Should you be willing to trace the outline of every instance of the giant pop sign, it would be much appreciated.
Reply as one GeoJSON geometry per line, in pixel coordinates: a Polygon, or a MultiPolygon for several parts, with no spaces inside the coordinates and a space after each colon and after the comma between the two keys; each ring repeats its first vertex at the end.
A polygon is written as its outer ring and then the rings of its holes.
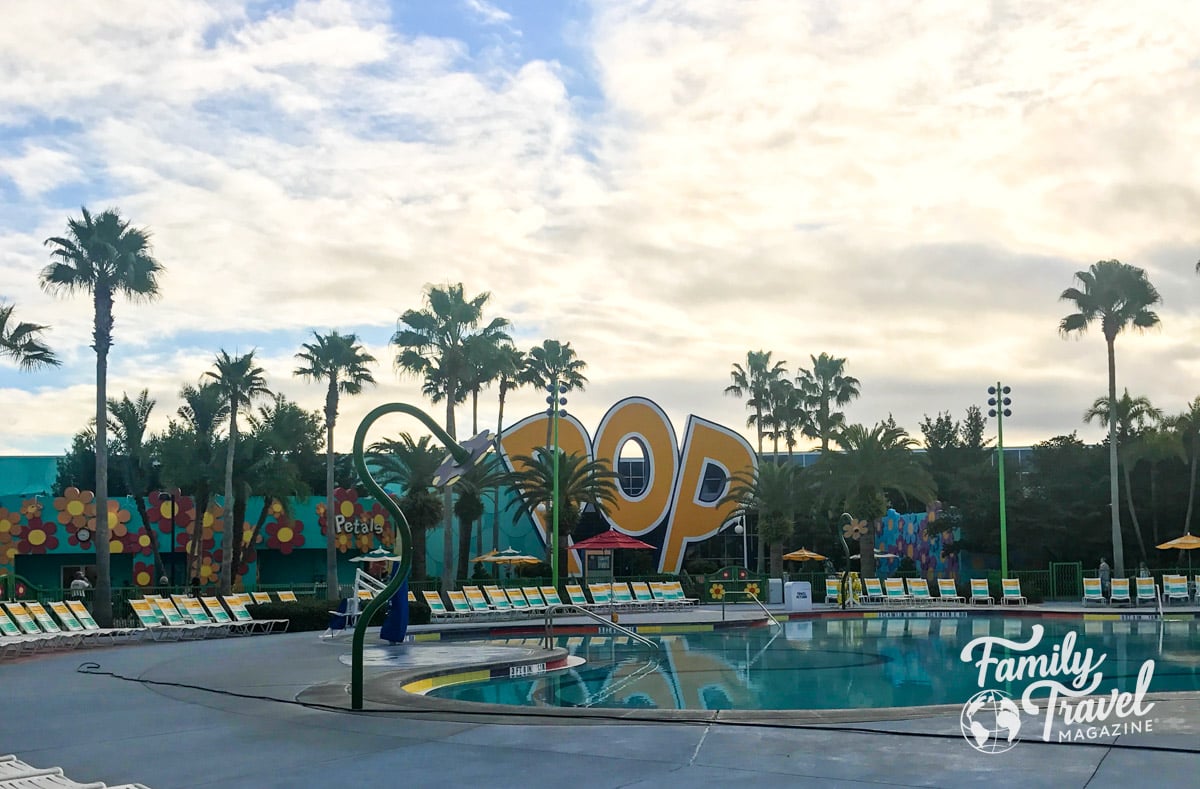
{"type": "MultiPolygon", "coordinates": [[[[728,522],[737,505],[720,501],[728,493],[732,474],[751,471],[758,466],[753,448],[738,432],[690,414],[680,444],[669,418],[657,404],[643,397],[628,397],[611,406],[591,438],[582,424],[571,415],[559,415],[559,445],[565,453],[585,454],[616,469],[618,457],[628,440],[639,444],[646,463],[645,486],[634,495],[618,487],[617,502],[605,518],[613,528],[659,547],[659,572],[679,572],[687,545],[713,536],[728,522]]],[[[501,456],[509,469],[517,470],[515,456],[534,456],[537,449],[545,447],[549,415],[543,413],[528,417],[505,430],[501,438],[501,456]]],[[[546,542],[551,522],[547,513],[531,513],[540,537],[546,542]]],[[[578,555],[569,552],[571,572],[579,572],[578,555]]]]}

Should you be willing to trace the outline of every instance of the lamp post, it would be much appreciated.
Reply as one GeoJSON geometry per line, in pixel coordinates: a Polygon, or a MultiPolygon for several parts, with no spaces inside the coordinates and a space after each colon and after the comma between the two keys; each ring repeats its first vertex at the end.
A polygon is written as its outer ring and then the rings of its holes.
{"type": "Polygon", "coordinates": [[[998,439],[997,444],[998,459],[999,491],[1000,534],[1001,548],[1001,578],[1008,578],[1008,563],[1006,529],[1006,504],[1004,462],[1003,429],[1003,418],[1012,414],[1011,410],[1007,406],[1011,405],[1011,399],[1007,396],[1011,391],[1010,387],[1004,386],[998,381],[996,385],[988,388],[988,394],[993,396],[988,399],[989,410],[988,415],[997,418],[998,439]]]}
{"type": "Polygon", "coordinates": [[[559,536],[559,441],[558,425],[561,407],[566,405],[567,399],[561,395],[565,394],[566,388],[559,385],[557,377],[553,377],[547,390],[549,394],[546,399],[548,404],[552,423],[552,459],[551,528],[551,554],[552,584],[557,590],[559,579],[559,552],[558,548],[559,536]]]}
{"type": "Polygon", "coordinates": [[[735,534],[742,536],[743,548],[743,568],[748,569],[747,533],[745,525],[745,517],[743,514],[741,521],[735,525],[734,530],[735,534]]]}
{"type": "MultiPolygon", "coordinates": [[[[351,706],[355,710],[363,710],[363,652],[366,630],[375,613],[386,604],[408,578],[411,569],[413,554],[411,531],[406,518],[396,502],[373,477],[367,466],[364,446],[367,433],[376,420],[387,414],[400,413],[416,417],[450,451],[431,481],[433,487],[446,487],[454,483],[472,466],[479,462],[493,446],[491,434],[487,430],[460,444],[429,416],[416,407],[401,403],[389,403],[375,408],[360,423],[354,439],[353,454],[355,468],[365,488],[392,516],[395,527],[395,545],[398,549],[398,565],[386,586],[361,611],[354,629],[352,648],[351,706]]],[[[328,579],[328,583],[337,583],[337,577],[328,579]]]]}
{"type": "Polygon", "coordinates": [[[171,528],[169,557],[170,563],[169,574],[169,578],[172,588],[177,584],[176,551],[176,529],[177,507],[177,498],[175,492],[164,491],[159,494],[160,501],[167,501],[171,502],[170,517],[171,528]]]}

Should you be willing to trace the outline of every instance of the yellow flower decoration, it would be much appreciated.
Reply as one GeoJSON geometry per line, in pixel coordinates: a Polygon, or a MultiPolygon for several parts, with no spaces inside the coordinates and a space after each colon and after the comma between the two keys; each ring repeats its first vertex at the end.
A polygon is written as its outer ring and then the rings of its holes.
{"type": "Polygon", "coordinates": [[[27,521],[35,518],[40,518],[43,510],[43,505],[36,498],[25,500],[20,507],[20,513],[27,521]]]}
{"type": "Polygon", "coordinates": [[[760,594],[760,589],[758,584],[753,582],[747,584],[744,590],[748,595],[753,595],[756,599],[760,594]]]}
{"type": "Polygon", "coordinates": [[[722,600],[725,595],[725,588],[723,584],[712,584],[709,589],[710,597],[717,600],[722,600]]]}
{"type": "Polygon", "coordinates": [[[868,533],[868,523],[864,520],[855,520],[850,523],[843,526],[844,538],[852,540],[856,540],[868,533]]]}

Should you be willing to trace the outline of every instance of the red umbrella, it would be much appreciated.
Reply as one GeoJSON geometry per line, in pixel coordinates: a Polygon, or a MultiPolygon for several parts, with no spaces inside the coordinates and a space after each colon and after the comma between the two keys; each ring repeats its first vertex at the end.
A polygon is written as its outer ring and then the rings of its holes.
{"type": "Polygon", "coordinates": [[[572,550],[602,550],[625,549],[647,549],[654,550],[656,547],[611,528],[607,531],[581,541],[570,546],[572,550]]]}

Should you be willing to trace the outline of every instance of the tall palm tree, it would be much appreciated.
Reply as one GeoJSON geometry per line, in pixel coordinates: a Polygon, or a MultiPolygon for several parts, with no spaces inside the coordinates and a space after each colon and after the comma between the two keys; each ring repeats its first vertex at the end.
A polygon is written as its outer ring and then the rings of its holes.
{"type": "Polygon", "coordinates": [[[27,370],[50,366],[59,366],[61,362],[51,349],[42,341],[42,333],[49,327],[25,322],[17,322],[13,317],[14,305],[0,302],[0,358],[7,358],[15,362],[20,369],[27,370]]]}
{"type": "MultiPolygon", "coordinates": [[[[556,382],[563,392],[584,389],[588,379],[582,374],[588,364],[579,358],[569,342],[561,343],[556,340],[546,339],[538,346],[531,348],[526,357],[526,379],[529,384],[544,391],[556,382]]],[[[545,447],[550,448],[552,441],[552,425],[548,419],[545,447]]]]}
{"type": "Polygon", "coordinates": [[[797,495],[801,488],[799,481],[799,467],[789,464],[764,464],[750,472],[739,472],[732,475],[730,491],[720,503],[734,502],[744,517],[752,513],[757,516],[757,525],[760,542],[766,542],[769,546],[771,576],[780,577],[783,570],[783,545],[792,535],[798,502],[797,495]]]}
{"type": "Polygon", "coordinates": [[[789,466],[792,462],[794,451],[800,435],[805,435],[811,430],[812,422],[812,416],[801,390],[784,379],[787,386],[780,401],[774,408],[778,413],[778,429],[784,440],[787,450],[789,466]]]}
{"type": "MultiPolygon", "coordinates": [[[[463,384],[471,369],[469,350],[474,342],[498,342],[510,339],[505,330],[510,321],[500,317],[483,324],[483,310],[491,295],[485,291],[468,300],[464,295],[462,283],[442,287],[430,286],[426,292],[424,310],[407,310],[401,316],[391,342],[400,350],[394,362],[401,371],[422,376],[427,384],[433,386],[446,403],[446,430],[451,438],[457,438],[454,413],[454,406],[462,400],[463,384]]],[[[453,581],[452,492],[448,486],[442,495],[445,520],[443,586],[450,589],[453,581]]]]}
{"type": "MultiPolygon", "coordinates": [[[[512,343],[502,343],[497,349],[497,365],[498,375],[497,379],[498,399],[497,429],[495,438],[497,453],[499,455],[501,437],[503,432],[503,421],[507,394],[521,387],[532,383],[532,378],[527,368],[527,354],[519,350],[512,343]]],[[[493,489],[493,501],[492,546],[499,545],[499,485],[493,489]]]]}
{"type": "Polygon", "coordinates": [[[746,406],[753,411],[746,421],[747,427],[754,427],[757,432],[757,452],[760,457],[763,452],[763,441],[766,429],[765,415],[769,408],[771,383],[787,376],[786,363],[782,361],[772,362],[772,351],[748,351],[745,366],[735,362],[731,371],[731,384],[724,390],[724,394],[740,397],[747,397],[746,406]]]}
{"type": "Polygon", "coordinates": [[[343,394],[352,396],[361,393],[364,386],[377,383],[367,367],[377,360],[367,353],[354,334],[343,335],[334,330],[324,335],[314,332],[314,342],[302,344],[302,351],[295,356],[303,364],[292,373],[309,380],[327,382],[327,388],[324,412],[326,436],[326,511],[328,521],[326,531],[326,561],[327,597],[332,600],[340,595],[337,573],[336,539],[333,518],[335,512],[334,479],[335,452],[334,429],[338,414],[339,396],[343,394]]]}
{"type": "Polygon", "coordinates": [[[241,407],[249,408],[257,397],[272,396],[265,382],[265,371],[256,365],[253,350],[240,356],[231,356],[222,348],[214,362],[215,370],[206,371],[205,376],[214,380],[224,395],[228,406],[229,425],[225,466],[225,482],[223,508],[225,515],[225,533],[220,576],[220,590],[222,594],[230,593],[232,586],[232,561],[236,544],[240,542],[242,529],[234,515],[236,500],[234,489],[234,460],[238,439],[237,415],[241,407]]]}
{"type": "Polygon", "coordinates": [[[1083,416],[1084,422],[1089,423],[1096,419],[1106,428],[1110,420],[1115,419],[1117,424],[1117,434],[1120,445],[1119,460],[1125,487],[1127,509],[1134,528],[1142,560],[1149,560],[1134,501],[1131,480],[1131,471],[1136,462],[1131,462],[1126,455],[1136,437],[1144,430],[1148,423],[1156,423],[1162,419],[1162,411],[1154,407],[1148,398],[1140,396],[1134,399],[1126,388],[1122,397],[1116,401],[1115,409],[1111,407],[1108,397],[1098,397],[1083,416]]]}
{"type": "Polygon", "coordinates": [[[133,227],[112,208],[94,216],[84,207],[80,219],[68,218],[66,235],[46,239],[52,262],[41,271],[40,278],[44,290],[61,294],[71,294],[80,291],[92,294],[94,313],[93,345],[96,355],[96,479],[95,504],[98,515],[95,536],[97,575],[94,616],[102,625],[109,626],[112,620],[111,575],[107,505],[107,364],[113,336],[113,307],[116,294],[122,294],[131,300],[150,300],[159,294],[158,276],[164,269],[151,254],[148,230],[133,227]]]}
{"type": "MultiPolygon", "coordinates": [[[[1108,402],[1116,402],[1115,339],[1126,327],[1142,330],[1158,325],[1160,317],[1150,308],[1161,302],[1161,298],[1143,269],[1113,260],[1095,262],[1087,271],[1076,272],[1075,277],[1080,286],[1065,289],[1059,299],[1070,302],[1076,311],[1061,319],[1059,329],[1060,335],[1083,334],[1094,321],[1099,320],[1107,349],[1108,387],[1108,402]]],[[[1110,420],[1108,428],[1109,450],[1111,522],[1115,573],[1119,577],[1125,574],[1119,505],[1117,420],[1110,420]]]]}
{"type": "Polygon", "coordinates": [[[1194,507],[1197,469],[1200,464],[1200,397],[1196,397],[1188,406],[1188,410],[1169,419],[1166,423],[1182,444],[1187,454],[1189,467],[1188,500],[1183,526],[1184,533],[1190,533],[1194,507]]]}
{"type": "MultiPolygon", "coordinates": [[[[457,564],[457,575],[460,579],[469,577],[469,559],[471,552],[471,538],[474,524],[484,515],[484,495],[489,491],[498,489],[508,478],[498,458],[489,458],[470,467],[455,484],[456,498],[454,504],[454,512],[459,520],[459,548],[457,564]]],[[[481,545],[476,545],[476,551],[481,553],[481,545]]],[[[499,544],[493,541],[494,546],[499,544]]]]}
{"type": "Polygon", "coordinates": [[[806,403],[812,411],[808,435],[821,440],[821,452],[827,452],[830,443],[845,423],[844,414],[836,409],[844,407],[860,395],[860,380],[845,374],[846,359],[831,356],[823,351],[819,356],[811,356],[812,369],[800,369],[796,381],[805,396],[806,403]]]}
{"type": "Polygon", "coordinates": [[[850,425],[841,430],[835,440],[842,452],[823,453],[816,468],[823,494],[830,504],[851,514],[856,519],[869,525],[859,537],[860,571],[864,577],[874,576],[874,537],[879,521],[886,513],[889,506],[886,491],[894,491],[904,496],[912,496],[924,503],[931,503],[936,495],[936,485],[924,457],[911,451],[918,443],[902,429],[887,422],[882,422],[870,429],[858,424],[850,425]]]}
{"type": "Polygon", "coordinates": [[[403,486],[404,492],[399,501],[412,533],[413,560],[411,576],[414,581],[425,581],[427,564],[426,531],[436,527],[443,515],[443,502],[431,484],[444,456],[444,450],[432,444],[432,436],[423,436],[417,441],[408,433],[401,433],[398,439],[384,439],[371,445],[368,450],[372,455],[372,461],[379,467],[378,478],[386,484],[398,484],[403,486]]]}
{"type": "Polygon", "coordinates": [[[124,460],[124,472],[129,495],[133,497],[142,525],[143,531],[149,538],[155,564],[155,580],[165,574],[157,537],[152,531],[147,513],[146,502],[148,475],[153,460],[146,441],[149,418],[157,401],[149,398],[148,389],[142,389],[136,400],[132,400],[124,392],[120,400],[110,398],[107,404],[109,415],[108,429],[121,447],[124,460]]]}
{"type": "Polygon", "coordinates": [[[469,392],[471,399],[472,435],[479,433],[478,420],[478,406],[479,396],[483,388],[498,380],[502,372],[501,367],[504,362],[501,349],[509,346],[507,339],[484,335],[474,335],[467,339],[467,351],[468,367],[462,382],[465,392],[469,392]]]}
{"type": "Polygon", "coordinates": [[[1181,436],[1171,428],[1172,420],[1164,417],[1160,425],[1149,428],[1139,433],[1129,445],[1121,448],[1121,459],[1128,468],[1134,468],[1142,461],[1149,463],[1150,499],[1152,536],[1153,542],[1156,546],[1160,542],[1158,493],[1158,466],[1162,461],[1176,460],[1187,464],[1188,456],[1181,436]]]}
{"type": "MultiPolygon", "coordinates": [[[[567,454],[560,449],[557,463],[558,473],[559,529],[558,564],[562,569],[567,567],[567,544],[581,518],[584,506],[590,504],[603,516],[618,502],[617,493],[618,475],[602,460],[590,461],[586,455],[577,453],[567,454]]],[[[553,517],[554,495],[554,458],[547,453],[538,452],[535,457],[519,455],[513,457],[514,472],[508,476],[508,482],[515,490],[524,507],[531,513],[544,506],[548,518],[553,517]]]]}

